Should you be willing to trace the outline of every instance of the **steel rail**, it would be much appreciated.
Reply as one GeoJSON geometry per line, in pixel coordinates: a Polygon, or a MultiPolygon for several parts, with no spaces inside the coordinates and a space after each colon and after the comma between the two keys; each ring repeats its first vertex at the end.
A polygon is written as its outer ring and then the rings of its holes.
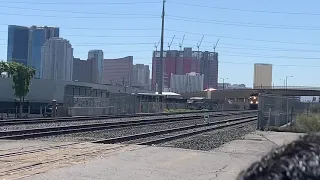
{"type": "MultiPolygon", "coordinates": [[[[125,127],[135,126],[140,125],[155,124],[171,122],[174,122],[190,120],[203,118],[203,116],[190,116],[188,117],[182,117],[164,118],[160,118],[148,120],[144,120],[124,121],[114,122],[96,123],[76,125],[66,126],[62,126],[45,128],[25,129],[21,130],[5,131],[0,131],[0,139],[23,139],[39,137],[55,135],[67,134],[79,132],[84,132],[98,130],[118,128],[125,127]]],[[[211,117],[216,117],[227,116],[231,114],[225,114],[221,114],[211,115],[211,117]]],[[[251,112],[240,112],[236,113],[232,113],[232,115],[239,114],[245,114],[251,112]]]]}
{"type": "MultiPolygon", "coordinates": [[[[250,119],[250,121],[254,121],[258,118],[257,117],[256,115],[250,115],[252,116],[247,116],[234,118],[220,121],[211,122],[200,124],[193,125],[176,128],[163,130],[150,132],[145,133],[137,134],[126,136],[119,137],[106,139],[102,140],[95,141],[92,143],[102,143],[109,144],[120,143],[128,141],[130,141],[143,138],[151,137],[153,136],[166,134],[176,132],[187,130],[204,127],[209,126],[217,125],[221,124],[228,123],[241,120],[246,120],[250,119]]],[[[201,133],[203,131],[202,129],[201,133]]]]}
{"type": "Polygon", "coordinates": [[[240,112],[242,111],[232,110],[228,110],[224,111],[202,111],[188,112],[168,113],[163,113],[145,114],[141,114],[121,115],[113,115],[93,116],[89,116],[69,117],[49,118],[42,118],[22,119],[18,119],[0,120],[0,126],[9,125],[31,124],[46,123],[64,122],[77,121],[84,121],[97,120],[110,119],[125,118],[142,117],[163,116],[167,115],[168,116],[172,115],[187,114],[209,113],[212,112],[240,112]]]}

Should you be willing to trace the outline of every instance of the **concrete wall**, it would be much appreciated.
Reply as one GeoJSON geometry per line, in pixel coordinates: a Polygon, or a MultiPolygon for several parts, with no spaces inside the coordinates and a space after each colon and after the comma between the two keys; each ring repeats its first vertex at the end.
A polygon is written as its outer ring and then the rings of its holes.
{"type": "MultiPolygon", "coordinates": [[[[25,100],[29,100],[31,102],[44,102],[49,103],[53,100],[51,99],[55,99],[59,102],[63,102],[64,90],[64,85],[60,83],[61,84],[58,84],[54,83],[54,80],[45,80],[43,81],[39,79],[32,80],[32,81],[29,94],[26,96],[25,100]]],[[[13,83],[11,78],[0,78],[0,101],[6,101],[13,102],[16,97],[14,96],[14,92],[12,88],[13,83]]]]}
{"type": "MultiPolygon", "coordinates": [[[[52,99],[56,99],[58,103],[64,103],[65,87],[66,85],[81,86],[90,87],[94,89],[101,89],[106,90],[112,93],[117,93],[121,92],[129,94],[136,92],[152,92],[145,90],[140,90],[136,88],[117,86],[106,85],[100,84],[96,84],[81,82],[67,81],[57,80],[37,79],[33,79],[31,83],[30,89],[29,93],[25,99],[31,102],[36,102],[51,103],[52,99]]],[[[15,100],[14,92],[12,88],[13,83],[11,78],[0,78],[0,101],[11,102],[15,100]]]]}
{"type": "Polygon", "coordinates": [[[109,107],[70,107],[68,113],[71,116],[94,116],[105,115],[114,114],[113,108],[109,107]]]}

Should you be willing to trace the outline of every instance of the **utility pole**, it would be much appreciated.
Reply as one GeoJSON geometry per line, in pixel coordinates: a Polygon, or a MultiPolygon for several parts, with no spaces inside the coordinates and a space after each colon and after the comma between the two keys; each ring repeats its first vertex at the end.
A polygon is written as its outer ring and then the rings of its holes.
{"type": "Polygon", "coordinates": [[[286,76],[285,84],[286,90],[287,88],[288,82],[288,78],[292,78],[294,76],[286,76]]]}
{"type": "Polygon", "coordinates": [[[124,76],[123,78],[122,76],[122,85],[125,86],[124,76]]]}
{"type": "Polygon", "coordinates": [[[160,54],[160,74],[158,88],[159,86],[158,90],[158,94],[162,94],[163,88],[163,82],[164,66],[163,53],[164,37],[164,26],[165,10],[165,4],[166,0],[163,0],[162,15],[162,20],[161,37],[160,54]]]}

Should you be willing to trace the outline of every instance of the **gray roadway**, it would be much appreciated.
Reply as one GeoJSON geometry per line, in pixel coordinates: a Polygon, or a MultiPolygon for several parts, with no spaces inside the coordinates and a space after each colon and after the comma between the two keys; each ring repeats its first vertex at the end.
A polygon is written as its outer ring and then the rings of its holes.
{"type": "Polygon", "coordinates": [[[50,170],[44,173],[25,178],[27,180],[60,180],[64,179],[73,180],[106,180],[126,180],[130,179],[137,180],[209,180],[219,180],[234,179],[241,169],[245,168],[252,162],[258,159],[264,154],[274,147],[291,141],[297,138],[300,134],[288,133],[282,133],[260,132],[259,131],[247,135],[244,140],[240,140],[232,141],[213,151],[201,151],[178,149],[163,147],[135,147],[131,149],[127,149],[117,153],[112,153],[106,156],[101,157],[89,160],[84,163],[50,170]]]}

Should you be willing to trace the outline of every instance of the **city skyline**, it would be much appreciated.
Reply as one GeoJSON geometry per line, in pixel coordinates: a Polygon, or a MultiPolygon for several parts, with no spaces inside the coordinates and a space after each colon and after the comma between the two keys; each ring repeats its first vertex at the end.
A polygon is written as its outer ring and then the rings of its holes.
{"type": "MultiPolygon", "coordinates": [[[[49,78],[64,80],[68,80],[104,84],[110,84],[121,85],[119,78],[122,79],[122,86],[135,86],[150,90],[157,90],[159,63],[159,51],[153,51],[152,66],[152,73],[150,73],[149,65],[139,64],[133,64],[133,56],[129,56],[122,58],[108,59],[104,59],[104,54],[103,50],[96,49],[88,51],[88,59],[82,60],[73,56],[73,49],[69,41],[59,37],[59,27],[51,27],[45,26],[41,27],[33,25],[30,27],[15,25],[8,25],[8,60],[18,62],[32,67],[36,69],[36,73],[35,78],[43,78],[43,72],[48,71],[45,78],[49,78]],[[53,70],[49,72],[48,60],[46,59],[50,56],[54,57],[51,51],[56,51],[51,48],[57,48],[54,46],[48,49],[48,44],[56,44],[57,40],[68,43],[70,47],[72,55],[69,62],[65,62],[70,68],[56,69],[56,62],[55,58],[52,66],[53,70]],[[27,49],[27,60],[25,57],[25,52],[22,59],[12,57],[20,54],[14,52],[17,48],[19,51],[27,49]],[[143,71],[145,78],[138,74],[137,67],[141,65],[145,66],[148,72],[143,71]],[[26,43],[17,46],[16,37],[27,37],[26,43]],[[119,73],[115,67],[121,68],[123,72],[119,73]],[[59,78],[57,72],[63,74],[59,78]],[[128,61],[129,66],[126,65],[125,61],[128,61]],[[73,70],[79,70],[75,74],[73,70]],[[36,50],[40,48],[40,53],[36,50]],[[48,65],[43,65],[45,61],[48,65]],[[75,62],[78,67],[74,67],[75,62]],[[85,74],[89,78],[84,78],[85,74]],[[144,86],[140,86],[141,81],[144,86]],[[81,71],[86,69],[88,72],[81,71]],[[30,33],[26,34],[27,30],[30,33]]],[[[223,79],[223,83],[219,83],[218,76],[218,53],[205,51],[192,51],[192,47],[183,47],[180,43],[180,50],[164,50],[164,91],[170,91],[173,89],[179,88],[176,82],[172,84],[170,79],[175,75],[182,75],[195,73],[203,75],[202,85],[203,83],[203,89],[213,88],[220,89],[220,84],[223,84],[223,90],[226,84],[231,85],[229,82],[224,82],[225,78],[219,78],[223,79]]],[[[272,64],[258,63],[254,64],[253,88],[258,88],[257,82],[262,83],[259,87],[270,87],[274,86],[272,79],[273,72],[272,71],[272,64]],[[267,84],[261,73],[266,73],[271,76],[267,84]],[[271,66],[271,71],[264,68],[264,66],[271,66]]],[[[240,88],[246,88],[246,84],[240,84],[240,88]]],[[[288,82],[286,76],[285,87],[288,82]]],[[[239,85],[234,84],[236,88],[239,85]]],[[[218,45],[218,41],[214,48],[218,45]]]]}
{"type": "MultiPolygon", "coordinates": [[[[216,49],[219,54],[219,77],[228,77],[228,81],[237,84],[243,83],[252,88],[254,63],[268,63],[273,64],[274,78],[275,85],[283,85],[281,79],[292,75],[288,85],[320,86],[320,83],[314,81],[312,77],[317,75],[320,64],[317,60],[320,55],[316,38],[320,34],[315,23],[318,17],[316,8],[320,2],[311,2],[307,4],[300,2],[277,2],[277,10],[271,7],[269,2],[259,2],[251,0],[240,2],[230,0],[215,2],[204,0],[200,2],[183,2],[175,0],[167,2],[166,7],[165,34],[164,49],[169,50],[167,44],[171,42],[173,35],[175,37],[170,48],[179,50],[179,46],[185,34],[184,47],[196,48],[203,34],[204,38],[200,47],[201,51],[213,51],[213,46],[220,37],[220,41],[216,49]]],[[[99,0],[94,3],[67,3],[57,0],[55,5],[49,6],[36,0],[27,3],[13,3],[9,1],[4,3],[1,9],[5,17],[0,27],[1,48],[0,53],[0,59],[6,60],[7,33],[7,25],[12,24],[27,26],[34,25],[60,27],[60,36],[69,40],[75,49],[74,56],[85,60],[89,49],[100,49],[104,51],[106,57],[111,58],[124,57],[130,55],[134,57],[134,64],[138,63],[150,65],[152,53],[155,49],[154,45],[160,41],[161,7],[161,2],[148,3],[132,3],[125,4],[128,0],[121,4],[113,4],[99,0]],[[107,23],[98,23],[102,20],[107,23]],[[90,9],[96,9],[93,13],[90,9]]]]}

